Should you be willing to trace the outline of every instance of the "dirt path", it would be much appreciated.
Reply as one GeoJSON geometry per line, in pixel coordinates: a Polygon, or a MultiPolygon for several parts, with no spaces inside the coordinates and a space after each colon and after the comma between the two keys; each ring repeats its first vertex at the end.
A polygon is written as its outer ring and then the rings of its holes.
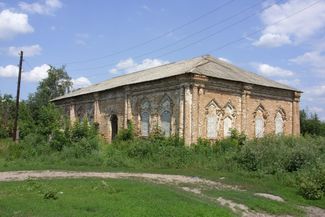
{"type": "Polygon", "coordinates": [[[40,179],[63,178],[101,178],[122,179],[135,178],[142,179],[164,184],[189,184],[204,185],[216,188],[225,189],[239,190],[238,186],[227,185],[220,182],[213,181],[197,177],[193,177],[178,175],[159,174],[141,173],[135,173],[113,172],[85,172],[63,171],[12,171],[8,172],[0,172],[0,181],[21,181],[31,179],[40,179]]]}
{"type": "MultiPolygon", "coordinates": [[[[246,191],[238,186],[228,185],[220,182],[204,179],[204,178],[179,175],[160,174],[142,173],[109,172],[87,172],[65,171],[51,171],[48,170],[44,171],[18,171],[0,172],[0,182],[7,181],[22,181],[32,179],[42,179],[65,178],[99,178],[122,179],[130,179],[130,178],[143,180],[161,184],[167,184],[175,186],[184,191],[187,191],[215,202],[221,205],[229,208],[234,212],[242,216],[257,217],[274,217],[274,215],[263,213],[259,213],[250,209],[245,205],[236,203],[230,200],[227,200],[221,197],[217,198],[212,198],[203,194],[201,190],[209,188],[220,189],[227,189],[239,191],[246,191]]],[[[305,207],[305,209],[307,216],[325,216],[325,210],[313,207],[305,207]]],[[[258,193],[257,196],[262,196],[270,199],[275,198],[279,201],[284,199],[277,196],[268,194],[258,193]]]]}

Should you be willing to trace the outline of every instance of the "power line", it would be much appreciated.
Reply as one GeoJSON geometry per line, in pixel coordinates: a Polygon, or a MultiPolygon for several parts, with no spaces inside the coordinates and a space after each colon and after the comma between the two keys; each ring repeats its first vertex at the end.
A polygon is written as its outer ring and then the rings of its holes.
{"type": "Polygon", "coordinates": [[[27,61],[25,57],[24,59],[24,61],[27,65],[27,69],[28,68],[31,70],[34,68],[29,64],[28,59],[27,61]]]}
{"type": "MultiPolygon", "coordinates": [[[[238,12],[218,22],[208,26],[200,30],[190,34],[178,40],[177,41],[167,45],[136,56],[134,57],[135,59],[143,57],[149,54],[151,54],[162,50],[167,48],[184,41],[184,40],[189,38],[195,35],[205,31],[217,25],[221,24],[238,16],[246,11],[255,7],[260,3],[257,3],[238,12]]],[[[179,48],[175,50],[184,49],[216,35],[234,26],[244,22],[257,14],[261,12],[259,11],[245,17],[238,21],[232,23],[217,31],[210,34],[209,35],[199,39],[199,40],[192,42],[180,48],[179,48]]],[[[89,70],[98,69],[106,67],[113,66],[117,63],[115,62],[113,63],[114,62],[103,65],[85,68],[73,69],[74,71],[83,70],[89,70]]],[[[263,8],[262,11],[263,11],[271,7],[276,4],[276,2],[272,4],[263,8]]],[[[175,51],[173,50],[172,49],[171,53],[175,51]]],[[[165,54],[161,55],[164,56],[165,54]]]]}
{"type": "Polygon", "coordinates": [[[117,51],[116,52],[101,56],[102,57],[97,57],[89,59],[81,60],[77,60],[69,62],[64,63],[67,64],[72,64],[90,62],[95,61],[109,57],[111,57],[134,49],[145,45],[162,38],[187,26],[198,21],[199,20],[211,14],[212,14],[235,1],[236,0],[228,0],[228,1],[209,11],[179,26],[175,27],[172,29],[157,36],[148,40],[124,49],[117,51]]]}
{"type": "MultiPolygon", "coordinates": [[[[232,41],[226,43],[216,48],[209,50],[208,53],[212,52],[213,51],[219,50],[232,44],[243,40],[247,38],[247,36],[250,36],[263,31],[265,29],[263,28],[259,28],[259,29],[250,33],[243,37],[238,38],[232,41]]],[[[275,22],[271,24],[271,26],[283,22],[283,21],[288,19],[314,6],[320,2],[322,0],[318,0],[312,4],[290,15],[286,16],[286,17],[275,22]]],[[[182,50],[190,46],[188,45],[178,49],[168,52],[156,57],[157,58],[168,55],[169,54],[182,50]]],[[[204,40],[199,40],[190,44],[192,45],[195,43],[197,43],[202,41],[204,40]]]]}
{"type": "MultiPolygon", "coordinates": [[[[216,48],[209,50],[208,53],[223,49],[224,48],[232,44],[236,43],[245,39],[249,36],[251,36],[255,34],[263,31],[265,29],[263,28],[259,28],[258,30],[251,32],[247,34],[246,35],[246,36],[238,38],[232,41],[230,41],[216,48]]],[[[287,16],[286,17],[275,22],[270,25],[271,26],[278,24],[288,19],[311,8],[322,1],[323,0],[318,0],[310,5],[292,14],[287,16]]]]}
{"type": "MultiPolygon", "coordinates": [[[[260,32],[264,30],[264,28],[259,28],[259,29],[250,33],[245,36],[226,43],[216,48],[209,50],[208,53],[212,52],[213,51],[219,50],[232,44],[238,42],[247,38],[247,36],[250,36],[260,32]]],[[[209,35],[208,36],[196,41],[189,44],[180,48],[167,52],[161,55],[155,57],[155,58],[159,58],[179,51],[198,43],[202,41],[203,41],[211,36],[215,35],[215,33],[209,35]]],[[[290,15],[286,16],[286,17],[275,22],[271,24],[271,26],[282,22],[314,6],[320,2],[322,0],[319,0],[302,9],[290,15]]]]}
{"type": "MultiPolygon", "coordinates": [[[[238,38],[234,40],[228,42],[216,48],[209,50],[208,53],[218,50],[220,50],[226,47],[243,40],[247,38],[247,36],[250,36],[263,31],[264,29],[265,28],[260,28],[257,30],[246,34],[246,36],[238,38]]],[[[299,14],[305,11],[318,4],[321,0],[318,0],[308,6],[301,9],[277,21],[270,24],[271,26],[274,25],[278,24],[299,14]]],[[[181,48],[173,50],[169,52],[163,54],[157,57],[155,58],[157,58],[171,54],[177,52],[177,51],[185,49],[186,48],[185,46],[181,48]]],[[[95,74],[97,75],[102,74],[104,73],[98,73],[100,74],[95,74]]],[[[95,76],[94,74],[93,76],[89,76],[91,77],[95,76]]],[[[198,43],[198,41],[195,42],[198,43]]],[[[192,42],[191,44],[193,44],[192,42]]]]}

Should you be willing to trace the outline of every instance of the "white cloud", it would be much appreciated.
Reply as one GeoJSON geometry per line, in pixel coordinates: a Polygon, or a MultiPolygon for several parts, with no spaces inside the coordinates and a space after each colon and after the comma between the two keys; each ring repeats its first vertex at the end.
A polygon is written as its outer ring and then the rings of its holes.
{"type": "Polygon", "coordinates": [[[290,44],[291,42],[291,41],[287,35],[283,35],[270,33],[265,33],[267,34],[263,34],[258,40],[252,44],[256,46],[271,47],[277,47],[281,46],[285,44],[290,44]]]}
{"type": "Polygon", "coordinates": [[[289,0],[286,2],[281,4],[277,4],[263,11],[261,15],[261,19],[264,25],[265,26],[261,37],[253,45],[260,46],[277,47],[285,44],[294,43],[300,43],[308,39],[313,36],[325,27],[325,1],[319,1],[316,6],[310,7],[309,6],[316,2],[313,0],[289,0]],[[308,6],[309,8],[297,14],[295,14],[308,6]],[[284,21],[277,22],[282,19],[284,21]],[[271,24],[276,23],[275,26],[271,24]],[[294,16],[290,16],[294,14],[294,16]],[[290,17],[287,19],[285,18],[290,17]]]}
{"type": "MultiPolygon", "coordinates": [[[[47,72],[50,68],[50,66],[46,64],[42,64],[44,65],[34,67],[31,71],[26,71],[28,72],[23,71],[22,74],[22,79],[26,81],[32,82],[36,82],[40,81],[48,76],[48,72],[47,72]]],[[[0,77],[17,77],[18,75],[18,70],[19,70],[18,66],[12,65],[8,65],[4,67],[0,67],[0,77]]]]}
{"type": "Polygon", "coordinates": [[[295,75],[295,73],[289,70],[283,69],[279,67],[268,65],[269,64],[257,63],[259,64],[254,64],[257,69],[258,73],[259,73],[266,76],[271,77],[275,76],[276,77],[290,77],[294,75],[295,75]]]}
{"type": "Polygon", "coordinates": [[[309,88],[305,91],[306,93],[307,94],[314,97],[324,97],[324,101],[325,99],[325,85],[322,85],[318,86],[309,88]]]}
{"type": "Polygon", "coordinates": [[[28,3],[24,2],[20,2],[19,5],[20,9],[28,13],[46,15],[51,15],[58,9],[62,7],[62,2],[61,4],[60,0],[46,0],[42,2],[28,3]]]}
{"type": "Polygon", "coordinates": [[[14,37],[15,35],[22,34],[30,33],[34,31],[33,27],[29,24],[28,19],[28,15],[26,14],[13,12],[9,10],[4,10],[0,12],[0,40],[7,39],[14,37]]]}
{"type": "Polygon", "coordinates": [[[304,94],[302,96],[303,101],[308,105],[307,108],[312,112],[316,112],[322,120],[325,120],[325,111],[324,107],[325,101],[325,85],[318,85],[320,86],[315,86],[309,87],[304,90],[304,94]]]}
{"type": "Polygon", "coordinates": [[[25,72],[22,74],[22,78],[27,81],[34,82],[38,82],[45,78],[47,78],[48,74],[48,70],[50,69],[50,66],[46,64],[42,64],[44,65],[34,67],[31,71],[27,72],[25,72]]]}
{"type": "Polygon", "coordinates": [[[86,87],[90,85],[91,85],[91,83],[88,78],[81,76],[83,77],[75,78],[77,79],[72,79],[73,87],[75,89],[86,87]]]}
{"type": "Polygon", "coordinates": [[[280,79],[278,80],[277,81],[277,82],[285,84],[291,86],[298,86],[300,83],[300,79],[289,79],[291,80],[285,79],[280,79]]]}
{"type": "Polygon", "coordinates": [[[29,46],[15,47],[13,46],[9,47],[7,51],[8,55],[13,56],[19,56],[19,52],[22,51],[24,52],[24,56],[27,57],[35,56],[36,55],[40,55],[42,50],[41,46],[37,44],[29,46]]]}
{"type": "Polygon", "coordinates": [[[300,65],[306,65],[311,67],[312,69],[312,71],[314,71],[318,73],[323,74],[325,75],[325,53],[320,51],[314,50],[316,51],[312,51],[304,53],[304,54],[290,60],[290,61],[300,65]]]}
{"type": "Polygon", "coordinates": [[[2,67],[0,65],[0,77],[17,77],[18,75],[18,67],[14,65],[6,65],[8,66],[2,67]]]}
{"type": "Polygon", "coordinates": [[[140,63],[135,62],[132,58],[129,58],[125,60],[121,60],[115,67],[110,70],[111,71],[109,72],[114,74],[119,72],[130,73],[158,66],[169,63],[170,62],[158,59],[148,59],[150,58],[145,59],[140,63]]]}
{"type": "Polygon", "coordinates": [[[218,59],[225,62],[230,63],[232,62],[229,60],[229,59],[221,57],[218,58],[218,59]]]}
{"type": "MultiPolygon", "coordinates": [[[[34,67],[31,71],[27,71],[27,72],[23,71],[22,74],[22,79],[23,81],[32,82],[38,82],[48,77],[48,71],[50,68],[50,66],[46,64],[42,64],[44,65],[34,67]]],[[[0,67],[0,77],[5,77],[9,78],[11,77],[13,78],[18,77],[18,70],[19,70],[18,66],[12,65],[8,65],[4,67],[0,67]]],[[[91,83],[88,78],[82,76],[82,77],[77,78],[71,80],[73,84],[73,88],[76,89],[84,87],[91,85],[91,83]]]]}

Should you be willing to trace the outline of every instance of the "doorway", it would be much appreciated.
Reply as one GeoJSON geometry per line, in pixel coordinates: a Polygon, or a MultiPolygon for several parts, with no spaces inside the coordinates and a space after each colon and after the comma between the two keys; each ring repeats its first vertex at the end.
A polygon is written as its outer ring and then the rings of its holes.
{"type": "Polygon", "coordinates": [[[116,115],[114,114],[113,114],[110,119],[111,123],[111,137],[113,141],[115,139],[118,132],[118,119],[116,115]]]}

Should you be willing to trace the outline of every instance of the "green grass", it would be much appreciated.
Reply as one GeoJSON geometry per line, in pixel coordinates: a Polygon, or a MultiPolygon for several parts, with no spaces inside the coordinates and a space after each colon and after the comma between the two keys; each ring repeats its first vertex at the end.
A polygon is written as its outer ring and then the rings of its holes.
{"type": "Polygon", "coordinates": [[[226,190],[209,190],[205,192],[204,193],[210,196],[216,197],[220,197],[220,196],[226,199],[231,200],[237,203],[246,205],[248,207],[252,210],[259,212],[263,212],[276,215],[284,215],[284,214],[296,216],[301,216],[304,212],[294,204],[287,202],[284,203],[282,202],[275,201],[261,197],[254,196],[252,192],[246,191],[243,192],[226,190]]]}
{"type": "Polygon", "coordinates": [[[180,191],[172,187],[159,185],[131,180],[89,179],[74,179],[72,180],[47,180],[15,182],[3,182],[0,186],[0,216],[124,216],[140,217],[149,216],[234,216],[230,210],[194,196],[192,194],[180,191]],[[53,192],[57,199],[44,199],[44,195],[49,192],[53,192]]]}
{"type": "MultiPolygon", "coordinates": [[[[135,144],[121,143],[114,147],[110,146],[112,152],[108,152],[107,145],[100,147],[99,152],[82,158],[74,158],[64,152],[52,152],[34,156],[24,155],[14,158],[8,158],[9,146],[13,144],[8,140],[0,140],[0,171],[27,170],[49,170],[99,171],[122,172],[140,172],[196,176],[229,184],[239,186],[247,191],[240,192],[225,190],[207,190],[205,193],[214,197],[222,196],[223,198],[247,205],[250,209],[260,212],[265,212],[277,215],[287,214],[297,216],[303,215],[300,206],[315,206],[325,209],[325,198],[318,200],[305,200],[298,192],[296,177],[299,171],[290,172],[280,169],[275,165],[276,172],[272,173],[269,166],[273,164],[273,157],[277,156],[277,152],[263,152],[265,159],[257,162],[264,162],[264,166],[256,171],[252,171],[241,168],[233,159],[234,151],[226,151],[217,155],[209,146],[198,146],[194,149],[185,149],[181,146],[176,144],[164,144],[170,140],[161,145],[155,140],[155,147],[147,141],[143,144],[137,140],[135,144]],[[282,197],[287,202],[281,203],[254,196],[254,193],[268,193],[282,197]]],[[[131,189],[128,194],[118,192],[115,196],[121,202],[129,198],[140,197],[139,203],[145,198],[151,201],[138,205],[147,211],[138,216],[150,215],[152,206],[162,205],[165,209],[174,210],[165,202],[170,201],[176,204],[183,204],[184,208],[177,216],[187,216],[186,204],[197,203],[201,206],[214,207],[229,213],[227,209],[218,207],[210,202],[193,194],[183,192],[174,188],[136,182],[110,180],[115,189],[127,182],[122,189],[131,189]],[[131,184],[138,186],[143,185],[147,186],[146,195],[142,195],[132,189],[131,184]],[[155,194],[156,191],[168,191],[169,197],[165,197],[160,201],[163,194],[155,194]]],[[[26,197],[35,202],[34,207],[30,205],[27,210],[38,210],[38,208],[67,212],[76,205],[69,201],[70,206],[60,205],[62,198],[67,198],[66,194],[59,195],[59,199],[52,202],[44,202],[41,194],[33,194],[23,189],[22,194],[13,195],[12,201],[19,201],[23,204],[22,200],[26,197]],[[33,195],[34,199],[28,198],[33,195]],[[56,207],[60,206],[62,210],[56,207]]],[[[89,191],[82,191],[89,188],[82,180],[55,180],[50,181],[36,181],[47,186],[56,186],[55,189],[64,189],[76,198],[70,200],[77,200],[88,197],[89,191]],[[79,190],[73,186],[82,186],[79,190]],[[70,184],[71,189],[67,188],[70,184]]],[[[102,215],[102,209],[114,214],[114,210],[128,206],[123,203],[112,203],[108,205],[102,202],[106,198],[100,194],[104,192],[98,192],[98,198],[102,198],[101,203],[94,199],[88,198],[91,202],[80,205],[78,209],[82,210],[86,209],[91,211],[93,207],[87,208],[94,200],[98,205],[94,205],[99,212],[98,216],[102,215]]],[[[262,145],[271,150],[277,150],[278,144],[271,139],[266,139],[262,145]]],[[[323,153],[324,142],[314,139],[304,145],[319,144],[319,153],[323,153]]],[[[11,190],[18,186],[26,186],[28,182],[4,184],[11,190]]],[[[281,147],[289,147],[293,150],[289,139],[284,138],[281,147]]],[[[1,212],[6,206],[1,205],[7,201],[0,200],[1,212]]],[[[162,216],[173,216],[169,213],[162,213],[162,216]]],[[[0,192],[5,189],[1,183],[0,192]]],[[[317,158],[321,163],[325,158],[317,158]]],[[[193,216],[200,216],[200,211],[193,216]]],[[[12,153],[16,153],[17,149],[13,149],[12,153]]],[[[33,154],[34,148],[29,149],[33,154]]],[[[231,147],[231,143],[224,146],[231,147]]],[[[203,216],[210,216],[205,212],[203,216]]],[[[136,202],[127,201],[132,204],[136,202]]],[[[15,215],[12,209],[11,214],[15,215]]],[[[96,182],[90,179],[91,182],[96,182]]]]}

